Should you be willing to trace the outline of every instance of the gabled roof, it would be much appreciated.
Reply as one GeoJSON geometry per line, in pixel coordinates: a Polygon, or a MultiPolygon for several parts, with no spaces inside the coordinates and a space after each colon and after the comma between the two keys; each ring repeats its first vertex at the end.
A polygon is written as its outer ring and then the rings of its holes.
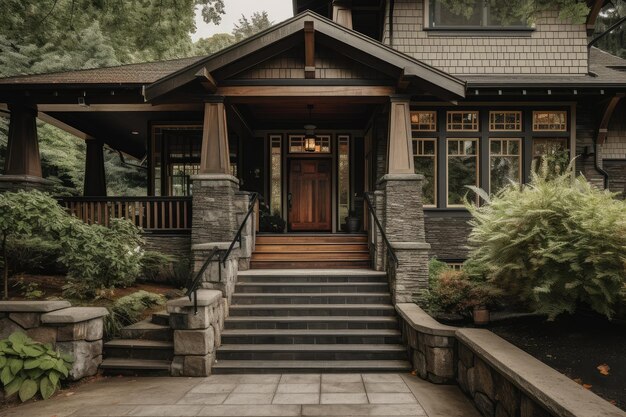
{"type": "Polygon", "coordinates": [[[4,78],[0,78],[0,85],[25,85],[48,84],[79,84],[83,85],[94,84],[106,84],[110,85],[127,84],[135,84],[140,85],[152,83],[176,71],[186,67],[206,57],[199,56],[163,61],[149,62],[109,67],[49,73],[16,76],[4,78]]]}
{"type": "MultiPolygon", "coordinates": [[[[149,101],[195,80],[198,73],[210,74],[245,58],[264,51],[273,56],[294,46],[293,39],[302,44],[305,38],[296,36],[304,32],[304,22],[313,22],[317,42],[318,36],[334,44],[338,51],[365,65],[370,65],[374,62],[379,63],[381,67],[392,68],[407,82],[415,81],[422,85],[428,85],[428,91],[445,98],[463,98],[465,94],[465,83],[452,75],[424,63],[357,32],[343,27],[332,21],[310,11],[306,11],[266,30],[252,37],[196,62],[146,86],[144,96],[149,101]]],[[[268,59],[267,53],[263,59],[268,59]]]]}

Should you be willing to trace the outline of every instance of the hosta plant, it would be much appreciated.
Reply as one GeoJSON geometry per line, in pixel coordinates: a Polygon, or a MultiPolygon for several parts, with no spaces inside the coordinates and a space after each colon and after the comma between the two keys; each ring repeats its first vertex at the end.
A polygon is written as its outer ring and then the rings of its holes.
{"type": "Polygon", "coordinates": [[[17,394],[22,402],[26,401],[32,398],[39,392],[42,398],[47,399],[58,389],[60,381],[68,377],[70,367],[73,360],[70,356],[60,353],[49,344],[42,344],[34,341],[21,332],[14,332],[6,340],[0,340],[0,381],[3,385],[7,397],[17,394]]]}

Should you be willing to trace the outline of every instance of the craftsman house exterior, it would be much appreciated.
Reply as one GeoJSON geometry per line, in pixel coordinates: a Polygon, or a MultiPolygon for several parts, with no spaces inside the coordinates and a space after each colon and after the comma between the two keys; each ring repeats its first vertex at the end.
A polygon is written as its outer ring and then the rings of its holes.
{"type": "Polygon", "coordinates": [[[577,158],[576,168],[595,184],[624,194],[626,183],[626,99],[626,61],[588,45],[588,34],[604,1],[588,0],[591,10],[587,25],[560,21],[557,10],[540,14],[532,27],[522,22],[505,25],[490,16],[489,8],[478,7],[469,19],[454,15],[438,0],[364,0],[342,1],[294,0],[294,17],[214,55],[98,69],[0,79],[0,105],[10,120],[9,149],[1,187],[46,187],[39,160],[35,122],[37,118],[76,135],[87,143],[84,197],[66,199],[63,204],[87,221],[106,223],[111,216],[127,216],[146,229],[150,244],[175,253],[189,253],[191,245],[230,241],[239,224],[244,191],[260,193],[268,210],[261,215],[262,231],[343,233],[348,215],[359,218],[360,230],[373,228],[363,193],[370,192],[391,244],[400,254],[400,268],[417,269],[420,286],[425,284],[424,264],[429,255],[454,263],[465,259],[468,213],[462,206],[469,184],[494,192],[509,181],[527,181],[533,160],[547,150],[558,148],[577,158]],[[106,197],[103,145],[143,161],[148,173],[145,198],[106,197]]]}

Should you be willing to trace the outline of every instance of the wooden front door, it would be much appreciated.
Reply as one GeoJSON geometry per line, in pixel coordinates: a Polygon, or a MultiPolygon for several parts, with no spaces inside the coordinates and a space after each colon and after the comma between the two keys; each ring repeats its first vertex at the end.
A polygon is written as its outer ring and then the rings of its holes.
{"type": "Polygon", "coordinates": [[[331,161],[327,159],[294,159],[290,161],[289,180],[288,207],[289,230],[296,231],[330,231],[332,227],[331,212],[331,161]]]}

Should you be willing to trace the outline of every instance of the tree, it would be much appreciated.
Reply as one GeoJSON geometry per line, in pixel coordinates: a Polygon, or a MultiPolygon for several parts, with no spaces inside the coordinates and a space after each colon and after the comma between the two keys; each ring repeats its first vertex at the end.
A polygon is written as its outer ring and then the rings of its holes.
{"type": "MultiPolygon", "coordinates": [[[[594,36],[596,36],[603,32],[620,19],[626,16],[626,0],[614,0],[606,5],[600,13],[597,20],[594,36]]],[[[626,23],[623,23],[620,27],[616,28],[612,32],[596,43],[596,46],[610,53],[626,59],[626,23]]]]}
{"type": "Polygon", "coordinates": [[[244,39],[262,31],[272,26],[273,22],[269,20],[268,14],[265,10],[261,12],[254,12],[249,20],[244,14],[239,20],[232,32],[235,38],[236,42],[238,42],[244,39]]]}
{"type": "Polygon", "coordinates": [[[218,33],[208,38],[202,38],[194,43],[194,55],[209,55],[217,52],[235,43],[235,36],[227,33],[218,33]]]}

